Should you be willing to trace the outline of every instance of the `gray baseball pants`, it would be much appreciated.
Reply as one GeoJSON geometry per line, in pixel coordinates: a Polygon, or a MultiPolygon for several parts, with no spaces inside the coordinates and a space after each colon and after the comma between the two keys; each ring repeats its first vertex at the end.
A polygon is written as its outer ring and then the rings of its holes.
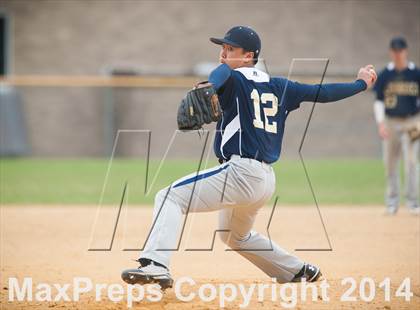
{"type": "Polygon", "coordinates": [[[162,249],[175,249],[177,245],[184,215],[188,212],[202,212],[219,211],[219,230],[227,230],[230,232],[222,232],[218,233],[224,243],[258,267],[270,277],[276,278],[279,283],[289,282],[303,266],[304,262],[287,252],[265,236],[251,229],[259,210],[271,197],[275,190],[275,175],[271,166],[252,159],[244,158],[234,155],[229,162],[216,167],[191,174],[178,180],[168,187],[158,192],[155,198],[154,215],[154,224],[152,228],[141,257],[153,260],[168,267],[172,251],[162,249]]]}
{"type": "Polygon", "coordinates": [[[389,133],[389,137],[383,141],[383,149],[384,159],[387,181],[387,187],[385,197],[386,206],[391,210],[395,210],[399,207],[400,191],[400,180],[399,165],[402,153],[404,160],[406,206],[409,208],[414,208],[419,207],[419,151],[420,139],[413,141],[409,138],[408,130],[416,126],[420,121],[420,115],[407,118],[386,118],[385,123],[389,133]]]}

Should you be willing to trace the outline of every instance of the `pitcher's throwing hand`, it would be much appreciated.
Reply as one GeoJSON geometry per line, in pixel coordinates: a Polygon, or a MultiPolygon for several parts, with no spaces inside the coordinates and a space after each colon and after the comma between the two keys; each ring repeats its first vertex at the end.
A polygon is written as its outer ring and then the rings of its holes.
{"type": "Polygon", "coordinates": [[[376,81],[377,79],[377,75],[374,69],[374,66],[372,65],[367,65],[367,66],[360,68],[360,69],[357,76],[358,79],[361,79],[366,82],[367,86],[368,89],[372,87],[376,81]]]}

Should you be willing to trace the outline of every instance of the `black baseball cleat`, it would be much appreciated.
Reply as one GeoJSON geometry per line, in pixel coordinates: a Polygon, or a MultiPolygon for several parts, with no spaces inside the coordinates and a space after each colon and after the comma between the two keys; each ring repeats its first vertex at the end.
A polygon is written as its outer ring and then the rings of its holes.
{"type": "Polygon", "coordinates": [[[156,283],[160,285],[163,291],[164,290],[172,287],[174,281],[171,277],[168,269],[161,265],[155,265],[153,261],[151,263],[143,267],[141,266],[136,269],[128,269],[123,271],[121,275],[122,280],[127,283],[132,285],[137,284],[143,285],[145,284],[156,283]]]}
{"type": "Polygon", "coordinates": [[[306,262],[300,271],[299,271],[291,281],[292,282],[300,282],[304,279],[306,279],[306,282],[314,282],[318,280],[322,275],[322,274],[319,267],[307,263],[306,262]]]}

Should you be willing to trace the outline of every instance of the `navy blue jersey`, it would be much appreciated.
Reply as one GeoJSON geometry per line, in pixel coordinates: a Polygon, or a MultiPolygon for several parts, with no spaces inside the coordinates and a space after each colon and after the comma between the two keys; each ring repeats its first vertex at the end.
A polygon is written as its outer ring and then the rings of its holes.
{"type": "Polygon", "coordinates": [[[280,77],[272,78],[264,72],[252,67],[244,67],[232,70],[226,65],[221,65],[210,75],[209,80],[217,88],[222,111],[222,118],[217,124],[217,129],[214,146],[215,155],[219,158],[229,159],[234,154],[244,157],[252,158],[269,163],[275,162],[280,155],[285,123],[288,114],[299,107],[302,101],[312,101],[327,102],[339,100],[364,90],[367,86],[364,81],[358,80],[352,83],[341,83],[318,85],[301,84],[280,77]]]}
{"type": "Polygon", "coordinates": [[[420,70],[412,63],[405,69],[401,71],[397,71],[391,62],[378,76],[377,82],[374,87],[377,99],[383,102],[385,107],[385,114],[390,117],[407,117],[419,113],[420,109],[419,89],[420,87],[420,70]]]}

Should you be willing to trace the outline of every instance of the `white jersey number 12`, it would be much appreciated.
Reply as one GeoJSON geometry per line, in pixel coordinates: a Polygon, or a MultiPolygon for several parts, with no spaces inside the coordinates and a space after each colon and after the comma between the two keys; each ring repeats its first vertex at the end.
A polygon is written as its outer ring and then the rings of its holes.
{"type": "Polygon", "coordinates": [[[253,101],[255,116],[253,123],[254,127],[259,128],[271,133],[277,133],[277,123],[278,122],[274,121],[270,124],[268,118],[276,115],[278,111],[278,98],[274,94],[270,93],[262,93],[260,98],[258,91],[255,88],[251,93],[251,98],[253,101]],[[261,107],[260,102],[264,105],[271,101],[271,107],[264,107],[263,110],[265,121],[263,122],[261,118],[261,107]]]}

